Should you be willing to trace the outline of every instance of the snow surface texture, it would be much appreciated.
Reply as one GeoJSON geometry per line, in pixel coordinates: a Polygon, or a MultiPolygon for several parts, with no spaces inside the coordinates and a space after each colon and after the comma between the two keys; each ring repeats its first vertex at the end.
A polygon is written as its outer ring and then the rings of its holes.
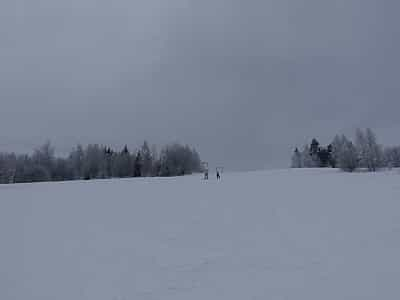
{"type": "Polygon", "coordinates": [[[201,180],[202,175],[164,179],[136,179],[81,182],[27,184],[0,186],[0,300],[80,300],[182,299],[186,300],[235,299],[336,299],[400,299],[400,175],[396,172],[369,174],[347,174],[334,170],[283,170],[273,171],[223,174],[222,182],[201,180]]]}

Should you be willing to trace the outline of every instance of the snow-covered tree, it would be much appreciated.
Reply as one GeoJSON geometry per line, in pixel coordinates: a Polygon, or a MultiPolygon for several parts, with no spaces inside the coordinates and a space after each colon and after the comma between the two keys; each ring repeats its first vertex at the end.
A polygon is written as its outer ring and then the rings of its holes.
{"type": "Polygon", "coordinates": [[[319,145],[320,145],[317,139],[313,138],[313,139],[310,146],[310,152],[311,158],[313,162],[313,167],[319,167],[320,163],[318,155],[319,149],[319,145]]]}
{"type": "Polygon", "coordinates": [[[54,162],[52,174],[52,180],[56,181],[73,180],[74,178],[74,172],[73,167],[70,160],[68,159],[60,158],[56,158],[54,162]]]}
{"type": "Polygon", "coordinates": [[[353,143],[343,136],[342,139],[341,151],[339,157],[338,155],[339,164],[340,168],[345,171],[350,172],[352,172],[356,170],[358,166],[359,159],[358,158],[358,152],[356,148],[353,143]]]}
{"type": "Polygon", "coordinates": [[[140,151],[141,151],[142,167],[142,176],[146,177],[151,176],[153,165],[153,160],[151,151],[147,142],[148,141],[144,141],[140,151]]]}
{"type": "Polygon", "coordinates": [[[105,177],[103,164],[104,160],[104,149],[97,144],[91,145],[93,144],[91,144],[86,147],[83,167],[83,171],[84,179],[104,178],[105,177]]]}
{"type": "Polygon", "coordinates": [[[120,178],[129,177],[133,175],[132,169],[132,165],[131,156],[129,151],[127,145],[125,145],[121,152],[115,154],[112,162],[113,176],[114,177],[120,178]]]}
{"type": "Polygon", "coordinates": [[[400,147],[398,146],[394,146],[396,147],[389,147],[385,148],[383,156],[384,164],[386,167],[393,168],[399,168],[400,166],[400,147]]]}
{"type": "Polygon", "coordinates": [[[96,144],[89,144],[85,149],[79,145],[71,151],[67,157],[56,157],[54,149],[48,141],[43,145],[34,151],[33,155],[16,155],[12,153],[0,153],[0,183],[34,182],[55,180],[56,181],[80,179],[111,178],[112,177],[171,176],[184,175],[201,170],[201,162],[199,153],[193,148],[177,144],[172,144],[165,147],[159,156],[157,150],[155,146],[150,150],[146,141],[141,149],[131,155],[126,145],[121,152],[115,152],[109,147],[96,144]]]}
{"type": "Polygon", "coordinates": [[[383,165],[383,154],[382,147],[377,143],[377,139],[375,133],[369,128],[367,128],[365,138],[366,136],[367,150],[367,154],[366,158],[368,170],[373,172],[382,167],[383,165]]]}
{"type": "Polygon", "coordinates": [[[152,145],[151,149],[151,153],[152,159],[153,160],[152,165],[151,176],[159,176],[160,174],[160,172],[161,166],[159,157],[156,145],[152,145]]]}
{"type": "Polygon", "coordinates": [[[133,176],[136,177],[141,177],[142,175],[142,161],[141,152],[139,151],[137,151],[137,153],[135,157],[134,164],[134,172],[133,176]]]}
{"type": "Polygon", "coordinates": [[[367,156],[368,148],[366,138],[364,132],[360,129],[358,128],[356,131],[356,137],[355,144],[358,154],[359,163],[359,167],[363,168],[367,168],[367,156]]]}
{"type": "Polygon", "coordinates": [[[356,146],[358,153],[361,168],[366,168],[370,171],[375,171],[382,166],[383,162],[383,155],[381,146],[377,142],[376,136],[371,129],[368,128],[364,133],[361,129],[357,129],[356,134],[356,146]]]}
{"type": "Polygon", "coordinates": [[[302,152],[301,153],[302,167],[307,168],[311,168],[316,167],[315,164],[314,160],[313,160],[311,155],[310,153],[310,149],[308,145],[305,145],[302,152]]]}
{"type": "Polygon", "coordinates": [[[292,168],[302,168],[302,156],[300,152],[297,147],[296,147],[294,152],[292,156],[291,167],[292,168]]]}
{"type": "Polygon", "coordinates": [[[0,183],[4,184],[11,183],[15,182],[15,178],[17,167],[17,157],[14,153],[8,154],[6,154],[0,153],[0,183]]]}
{"type": "Polygon", "coordinates": [[[75,149],[74,149],[70,152],[69,159],[71,165],[74,173],[74,179],[82,179],[83,177],[83,172],[84,156],[84,152],[83,147],[79,144],[78,144],[75,149]]]}
{"type": "Polygon", "coordinates": [[[167,145],[161,150],[159,162],[160,162],[160,176],[179,176],[201,171],[201,162],[200,157],[196,150],[192,149],[188,146],[184,146],[180,144],[176,143],[175,144],[167,145]]]}
{"type": "Polygon", "coordinates": [[[343,139],[345,138],[343,134],[342,136],[336,135],[333,140],[331,144],[332,148],[332,160],[334,164],[336,167],[340,167],[339,162],[341,153],[343,149],[343,143],[344,145],[343,139]]]}
{"type": "Polygon", "coordinates": [[[48,141],[37,149],[34,152],[32,159],[35,165],[35,171],[32,176],[37,176],[34,181],[47,181],[52,179],[52,174],[54,161],[55,157],[54,156],[55,150],[51,145],[50,141],[48,141]]]}

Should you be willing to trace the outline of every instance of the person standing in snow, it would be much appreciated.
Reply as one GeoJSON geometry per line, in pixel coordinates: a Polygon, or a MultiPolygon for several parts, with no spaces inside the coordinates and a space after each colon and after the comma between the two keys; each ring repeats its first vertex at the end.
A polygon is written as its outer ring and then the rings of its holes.
{"type": "Polygon", "coordinates": [[[217,180],[220,180],[221,178],[219,171],[217,169],[216,177],[217,175],[217,180]]]}

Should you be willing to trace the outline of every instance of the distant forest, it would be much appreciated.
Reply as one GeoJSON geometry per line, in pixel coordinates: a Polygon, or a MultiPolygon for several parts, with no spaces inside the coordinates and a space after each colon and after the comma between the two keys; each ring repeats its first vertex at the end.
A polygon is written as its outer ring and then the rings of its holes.
{"type": "Polygon", "coordinates": [[[72,150],[67,157],[56,157],[54,148],[49,141],[34,151],[32,155],[18,155],[14,153],[0,153],[0,183],[21,183],[51,181],[83,180],[110,178],[172,176],[180,176],[202,171],[202,166],[199,153],[193,148],[176,143],[164,146],[159,154],[155,146],[150,148],[146,140],[139,149],[132,152],[126,146],[118,152],[110,147],[96,144],[90,144],[85,148],[79,145],[72,150]]]}
{"type": "Polygon", "coordinates": [[[333,139],[332,143],[326,146],[321,146],[319,142],[314,138],[310,145],[305,145],[300,151],[297,147],[293,154],[291,164],[292,168],[305,168],[328,167],[339,168],[344,171],[351,172],[358,170],[364,170],[374,172],[383,168],[396,168],[400,167],[400,146],[384,147],[377,142],[377,138],[374,132],[370,129],[363,130],[357,129],[354,142],[344,135],[338,135],[333,139]]]}

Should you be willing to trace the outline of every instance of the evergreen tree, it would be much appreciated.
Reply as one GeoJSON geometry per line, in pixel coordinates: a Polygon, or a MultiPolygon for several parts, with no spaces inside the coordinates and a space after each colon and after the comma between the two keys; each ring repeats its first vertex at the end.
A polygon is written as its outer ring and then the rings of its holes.
{"type": "Polygon", "coordinates": [[[321,164],[321,162],[318,154],[320,150],[319,143],[314,137],[313,139],[310,146],[310,153],[311,159],[313,163],[313,167],[319,167],[321,164]]]}
{"type": "Polygon", "coordinates": [[[115,167],[114,167],[116,159],[114,152],[110,147],[104,147],[103,162],[103,171],[102,173],[104,174],[105,178],[110,178],[116,175],[115,167]]]}
{"type": "Polygon", "coordinates": [[[318,159],[319,167],[328,167],[331,161],[331,153],[328,148],[320,148],[318,151],[317,155],[318,159]]]}
{"type": "Polygon", "coordinates": [[[134,163],[134,177],[141,177],[142,175],[142,158],[141,153],[142,152],[138,151],[137,152],[134,163]]]}
{"type": "Polygon", "coordinates": [[[121,152],[115,155],[114,154],[113,167],[113,176],[119,178],[129,177],[132,175],[131,166],[132,165],[130,152],[129,151],[126,145],[125,145],[121,152]]]}

